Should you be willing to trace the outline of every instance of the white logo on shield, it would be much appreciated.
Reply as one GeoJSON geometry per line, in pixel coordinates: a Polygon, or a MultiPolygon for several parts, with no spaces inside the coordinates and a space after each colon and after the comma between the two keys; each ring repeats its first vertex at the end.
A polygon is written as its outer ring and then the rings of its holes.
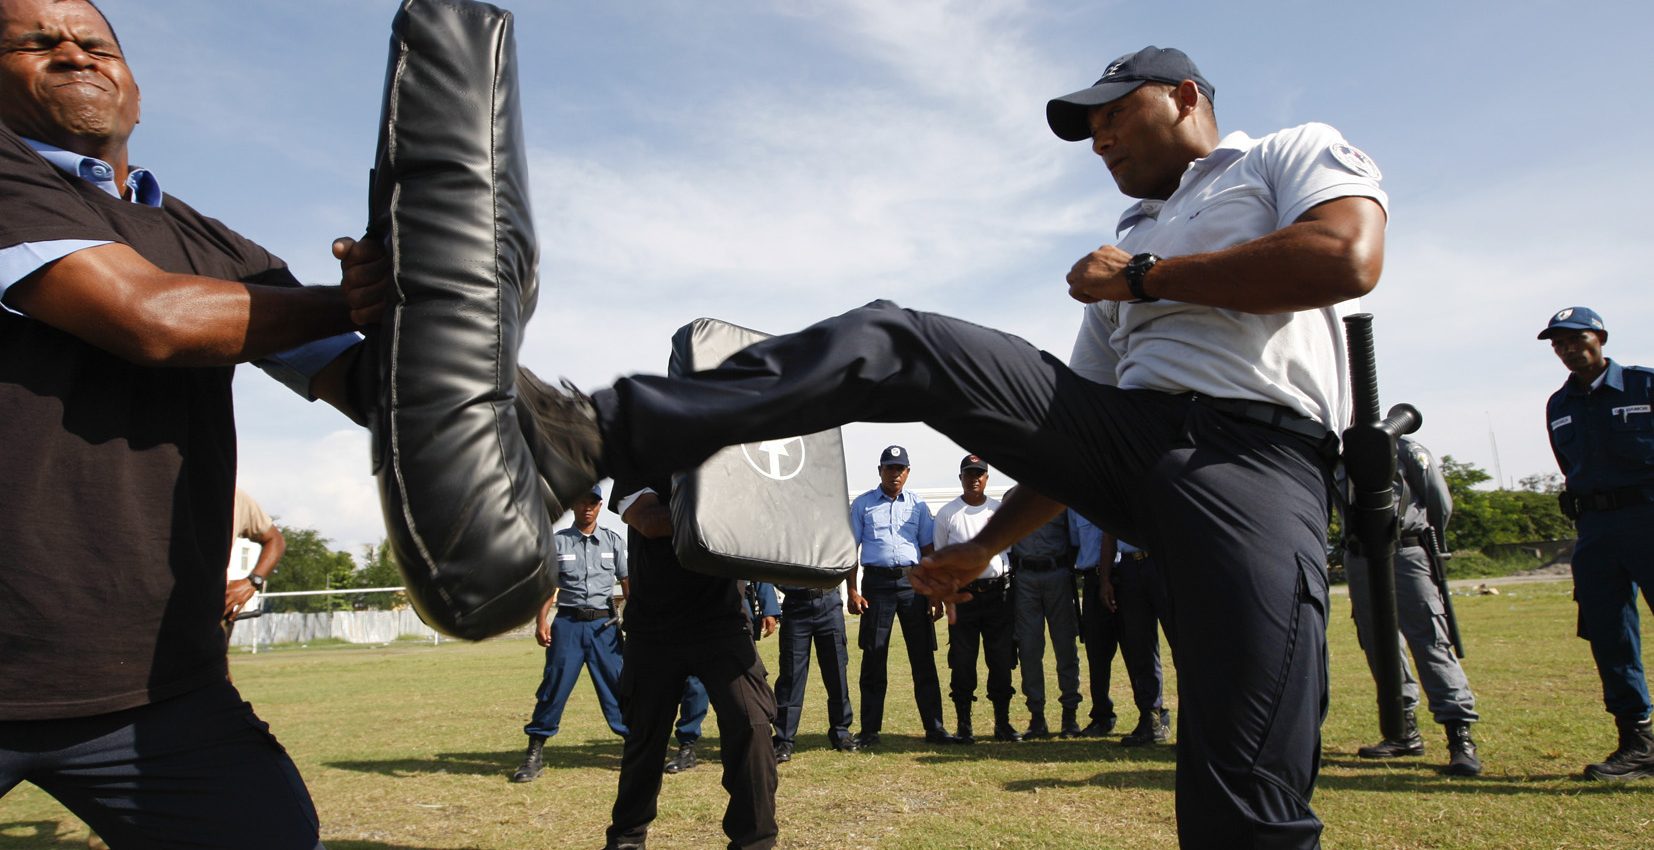
{"type": "Polygon", "coordinates": [[[778,481],[790,480],[803,470],[806,455],[803,437],[792,437],[786,439],[765,441],[753,444],[743,444],[740,449],[748,463],[763,476],[778,481]]]}

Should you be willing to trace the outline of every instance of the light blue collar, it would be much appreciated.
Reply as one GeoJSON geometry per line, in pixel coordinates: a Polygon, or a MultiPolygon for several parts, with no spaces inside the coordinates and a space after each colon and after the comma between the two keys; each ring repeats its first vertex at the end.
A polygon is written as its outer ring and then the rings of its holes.
{"type": "MultiPolygon", "coordinates": [[[[115,182],[115,170],[107,163],[101,160],[62,149],[52,145],[23,137],[24,142],[36,151],[53,166],[64,173],[85,180],[117,198],[122,198],[122,192],[115,182]]],[[[152,207],[161,207],[163,195],[157,179],[149,170],[141,168],[131,168],[126,181],[126,187],[130,189],[133,202],[152,207]]]]}

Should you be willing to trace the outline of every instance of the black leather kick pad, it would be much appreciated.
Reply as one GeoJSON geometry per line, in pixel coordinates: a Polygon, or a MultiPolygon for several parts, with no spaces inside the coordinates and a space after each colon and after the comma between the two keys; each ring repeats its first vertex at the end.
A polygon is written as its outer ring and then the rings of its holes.
{"type": "Polygon", "coordinates": [[[513,391],[520,337],[537,299],[537,249],[529,201],[529,180],[519,107],[512,16],[492,5],[464,0],[405,0],[394,21],[378,152],[370,192],[370,236],[389,239],[397,291],[380,327],[369,335],[381,381],[372,422],[376,471],[390,545],[406,582],[408,595],[423,620],[443,633],[470,639],[488,637],[529,620],[554,588],[553,505],[517,421],[513,391]]]}
{"type": "MultiPolygon", "coordinates": [[[[843,446],[838,428],[806,436],[725,447],[694,470],[675,475],[671,502],[676,552],[681,563],[691,570],[718,576],[771,582],[785,586],[826,588],[843,581],[856,564],[857,550],[849,522],[843,446]]],[[[715,367],[732,354],[768,335],[717,320],[702,318],[682,327],[674,336],[669,375],[678,376],[715,367]]]]}

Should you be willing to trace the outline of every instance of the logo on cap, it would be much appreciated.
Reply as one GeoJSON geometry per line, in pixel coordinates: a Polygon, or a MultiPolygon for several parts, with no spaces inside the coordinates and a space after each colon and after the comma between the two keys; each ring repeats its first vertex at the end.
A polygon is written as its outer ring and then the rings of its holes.
{"type": "Polygon", "coordinates": [[[786,439],[747,444],[740,446],[743,456],[751,467],[761,475],[776,481],[785,481],[797,476],[803,470],[806,457],[806,451],[803,437],[792,437],[786,439]]]}
{"type": "Polygon", "coordinates": [[[1562,321],[1567,319],[1573,314],[1573,308],[1566,308],[1557,313],[1553,321],[1562,321]]]}

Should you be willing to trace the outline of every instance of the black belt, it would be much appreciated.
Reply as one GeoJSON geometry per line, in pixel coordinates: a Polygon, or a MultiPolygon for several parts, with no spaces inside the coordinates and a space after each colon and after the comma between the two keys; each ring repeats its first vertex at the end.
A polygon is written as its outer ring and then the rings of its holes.
{"type": "Polygon", "coordinates": [[[1002,593],[1008,589],[1009,581],[1008,577],[1002,576],[991,579],[980,579],[970,582],[963,589],[973,594],[989,594],[1002,593]]]}
{"type": "Polygon", "coordinates": [[[798,588],[778,587],[784,594],[785,600],[808,600],[820,598],[837,592],[837,586],[824,589],[816,588],[798,588]]]}
{"type": "Polygon", "coordinates": [[[608,619],[611,615],[609,609],[568,606],[558,606],[558,617],[573,620],[577,622],[585,622],[603,619],[608,619]]]}
{"type": "Polygon", "coordinates": [[[1132,552],[1122,552],[1121,556],[1123,560],[1141,561],[1149,558],[1149,553],[1145,551],[1136,551],[1132,552]]]}
{"type": "Polygon", "coordinates": [[[1565,514],[1569,514],[1569,507],[1573,509],[1571,516],[1593,511],[1598,512],[1613,511],[1628,507],[1654,503],[1654,494],[1645,486],[1638,485],[1588,493],[1574,493],[1565,490],[1560,496],[1565,514]]]}
{"type": "Polygon", "coordinates": [[[1427,542],[1423,536],[1417,535],[1402,535],[1398,541],[1398,547],[1410,547],[1427,548],[1427,542]]]}
{"type": "Polygon", "coordinates": [[[1314,441],[1322,451],[1336,450],[1337,437],[1324,426],[1310,418],[1277,404],[1250,400],[1216,398],[1188,392],[1185,397],[1230,417],[1242,419],[1287,432],[1314,441]]]}
{"type": "Polygon", "coordinates": [[[890,574],[901,574],[912,568],[913,565],[896,567],[887,566],[869,565],[863,564],[862,569],[871,572],[878,572],[890,574]]]}
{"type": "Polygon", "coordinates": [[[1062,568],[1065,564],[1063,559],[1051,557],[1015,557],[1014,562],[1017,569],[1026,569],[1032,571],[1044,571],[1062,568]]]}

